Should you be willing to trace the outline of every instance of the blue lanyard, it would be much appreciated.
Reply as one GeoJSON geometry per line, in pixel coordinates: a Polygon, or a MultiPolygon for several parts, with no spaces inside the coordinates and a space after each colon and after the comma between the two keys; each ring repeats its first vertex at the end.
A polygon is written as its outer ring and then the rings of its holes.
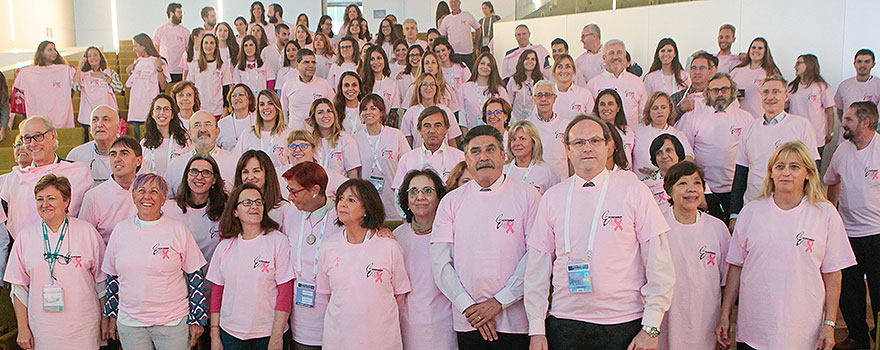
{"type": "Polygon", "coordinates": [[[59,239],[56,245],[54,253],[52,253],[50,244],[48,236],[48,227],[44,220],[42,223],[43,235],[46,249],[45,252],[47,261],[49,266],[50,276],[53,282],[57,279],[54,276],[54,270],[55,262],[57,261],[63,240],[68,226],[69,220],[66,216],[65,219],[61,227],[59,239]]]}

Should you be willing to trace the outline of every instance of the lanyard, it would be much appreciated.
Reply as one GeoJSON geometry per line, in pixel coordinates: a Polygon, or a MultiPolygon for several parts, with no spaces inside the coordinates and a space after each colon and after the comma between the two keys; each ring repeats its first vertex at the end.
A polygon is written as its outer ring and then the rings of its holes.
{"type": "MultiPolygon", "coordinates": [[[[440,169],[437,169],[441,178],[444,177],[445,163],[446,163],[447,151],[444,150],[440,169]]],[[[423,145],[423,149],[420,153],[420,164],[419,169],[424,169],[425,159],[425,151],[429,152],[423,145]]]]}
{"type": "MultiPolygon", "coordinates": [[[[526,182],[532,168],[535,163],[534,161],[531,161],[526,171],[521,178],[521,182],[526,182]]],[[[516,163],[514,160],[510,165],[510,167],[504,175],[506,176],[516,167],[516,163]]]]}
{"type": "MultiPolygon", "coordinates": [[[[316,239],[316,247],[313,268],[313,275],[317,276],[318,270],[318,264],[319,252],[321,247],[326,226],[328,220],[326,220],[329,215],[329,210],[321,220],[323,221],[321,229],[319,235],[316,239]]],[[[302,269],[302,255],[304,226],[307,219],[304,215],[301,221],[300,227],[299,240],[297,248],[297,274],[301,273],[302,269]]]]}
{"type": "Polygon", "coordinates": [[[332,153],[332,149],[329,148],[329,144],[326,139],[321,138],[323,139],[321,141],[322,145],[322,149],[324,152],[323,162],[320,165],[325,168],[328,168],[329,163],[330,159],[330,154],[332,153]]]}
{"type": "MultiPolygon", "coordinates": [[[[166,139],[162,142],[168,142],[167,160],[166,166],[169,164],[172,158],[172,148],[175,143],[172,139],[166,139]]],[[[157,171],[158,165],[156,161],[156,152],[158,151],[158,147],[151,150],[150,157],[151,155],[152,170],[153,172],[157,171]]]]}
{"type": "MultiPolygon", "coordinates": [[[[610,180],[610,173],[603,184],[597,204],[592,223],[588,242],[586,258],[591,260],[598,222],[607,191],[610,180]]],[[[566,207],[564,223],[564,233],[565,253],[571,253],[570,233],[570,227],[571,205],[576,179],[573,178],[569,188],[566,203],[566,207]]]]}
{"type": "MultiPolygon", "coordinates": [[[[377,139],[375,144],[370,140],[370,136],[367,132],[367,140],[369,144],[371,149],[372,155],[374,161],[373,166],[378,169],[379,173],[381,174],[383,170],[382,169],[376,154],[377,148],[381,143],[381,139],[384,131],[384,126],[381,126],[380,131],[381,132],[377,135],[377,139]]],[[[372,166],[371,169],[372,171],[372,166]]]]}
{"type": "Polygon", "coordinates": [[[61,227],[59,239],[56,245],[54,253],[52,252],[48,236],[48,227],[44,220],[42,223],[43,236],[46,248],[45,252],[49,267],[50,274],[53,284],[56,279],[54,276],[54,267],[57,260],[69,221],[70,220],[66,217],[61,227]]]}

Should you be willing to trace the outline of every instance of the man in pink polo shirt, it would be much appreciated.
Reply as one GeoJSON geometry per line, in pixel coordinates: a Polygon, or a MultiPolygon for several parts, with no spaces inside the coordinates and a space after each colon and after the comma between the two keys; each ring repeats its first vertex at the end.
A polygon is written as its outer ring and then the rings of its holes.
{"type": "Polygon", "coordinates": [[[854,65],[856,72],[856,76],[843,81],[839,85],[834,98],[839,117],[842,116],[844,111],[854,102],[863,101],[869,101],[876,104],[880,103],[880,79],[870,74],[875,64],[875,56],[872,50],[866,49],[861,49],[855,54],[854,65]]]}
{"type": "MultiPolygon", "coordinates": [[[[873,102],[863,101],[851,104],[841,119],[842,136],[845,140],[837,147],[823,180],[828,186],[828,199],[834,204],[839,202],[838,209],[844,224],[857,264],[842,270],[840,304],[840,310],[848,328],[848,337],[837,345],[834,349],[857,349],[870,348],[869,326],[866,321],[866,276],[872,308],[872,315],[876,315],[880,310],[880,259],[876,249],[880,244],[880,170],[880,136],[876,133],[878,122],[877,106],[873,102]]],[[[876,318],[874,328],[878,327],[876,318]]]]}
{"type": "Polygon", "coordinates": [[[153,41],[161,56],[167,60],[167,68],[171,76],[171,83],[180,82],[183,78],[184,63],[182,59],[190,33],[189,30],[181,25],[183,13],[181,4],[177,3],[169,3],[166,10],[169,22],[157,28],[153,37],[153,41]]]}
{"type": "Polygon", "coordinates": [[[531,350],[596,348],[609,349],[657,349],[662,320],[671,303],[675,274],[666,234],[670,230],[649,189],[630,171],[606,171],[605,163],[610,152],[611,130],[598,116],[580,115],[567,125],[565,136],[566,152],[575,172],[573,176],[546,191],[540,202],[534,223],[529,231],[528,258],[524,283],[525,304],[531,339],[531,350]],[[548,302],[552,285],[552,303],[548,302]]]}
{"type": "Polygon", "coordinates": [[[210,155],[218,164],[220,171],[220,176],[223,180],[223,186],[226,191],[231,192],[235,177],[235,170],[240,156],[236,153],[227,151],[217,147],[216,141],[220,131],[216,119],[211,113],[201,110],[193,114],[189,121],[190,125],[188,132],[194,147],[192,152],[173,159],[169,164],[164,176],[170,187],[168,195],[170,199],[175,197],[177,189],[183,180],[187,164],[192,156],[198,153],[210,155]]]}
{"type": "Polygon", "coordinates": [[[136,139],[128,136],[124,136],[116,139],[110,147],[108,157],[111,163],[112,174],[109,179],[91,189],[85,193],[78,218],[91,223],[102,237],[105,244],[109,242],[110,236],[117,223],[133,216],[138,212],[132,199],[131,186],[142,163],[142,147],[136,139]]]}
{"type": "Polygon", "coordinates": [[[502,134],[494,127],[483,125],[471,129],[464,138],[465,160],[473,180],[441,198],[433,225],[430,248],[434,280],[441,292],[453,303],[453,326],[457,334],[459,349],[528,349],[528,323],[522,301],[526,254],[527,228],[532,225],[540,196],[535,188],[515,178],[503,175],[504,156],[502,134]]]}
{"type": "Polygon", "coordinates": [[[520,24],[515,29],[514,33],[518,46],[507,51],[503,60],[502,67],[502,78],[509,78],[514,74],[518,60],[523,51],[531,49],[535,51],[538,57],[538,63],[541,70],[545,77],[550,77],[552,64],[551,60],[551,56],[547,49],[541,44],[534,44],[530,43],[530,29],[524,24],[520,24]]]}
{"type": "Polygon", "coordinates": [[[404,38],[408,47],[415,45],[421,46],[423,50],[426,50],[428,46],[427,42],[418,38],[418,25],[416,20],[412,18],[406,18],[403,23],[403,30],[404,38]]]}
{"type": "Polygon", "coordinates": [[[731,48],[736,39],[735,36],[735,27],[729,24],[725,24],[720,27],[717,40],[719,51],[716,55],[718,59],[718,72],[729,73],[737,65],[741,62],[739,54],[731,52],[731,48]]]}
{"type": "Polygon", "coordinates": [[[582,29],[580,42],[581,40],[585,52],[578,57],[575,62],[577,74],[575,78],[575,84],[586,88],[588,81],[605,70],[602,52],[601,32],[599,26],[595,24],[588,24],[582,29]]]}
{"type": "Polygon", "coordinates": [[[398,162],[398,166],[392,184],[392,189],[396,190],[400,188],[405,176],[410,170],[417,169],[432,168],[445,182],[455,165],[466,159],[463,152],[453,147],[448,146],[445,140],[450,125],[449,121],[450,117],[443,109],[437,106],[432,106],[425,109],[419,114],[417,128],[424,141],[422,145],[402,155],[398,162]]]}
{"type": "Polygon", "coordinates": [[[474,47],[472,37],[472,31],[481,29],[478,21],[468,12],[461,10],[461,0],[450,0],[449,5],[451,13],[442,19],[438,27],[439,34],[447,37],[456,54],[465,62],[469,69],[473,69],[474,59],[473,55],[474,47]]]}
{"type": "Polygon", "coordinates": [[[332,99],[335,94],[332,86],[328,81],[315,75],[316,69],[316,57],[313,51],[307,48],[299,49],[296,55],[297,69],[300,77],[287,80],[281,90],[281,103],[284,110],[287,115],[288,121],[287,125],[292,130],[296,130],[301,129],[308,130],[306,120],[309,116],[310,107],[313,101],[322,98],[332,99]]]}
{"type": "Polygon", "coordinates": [[[605,71],[597,75],[588,82],[587,87],[595,99],[602,90],[609,89],[615,89],[622,99],[624,110],[628,125],[637,125],[640,119],[648,97],[642,80],[637,76],[627,71],[627,52],[624,42],[615,38],[604,44],[603,60],[605,64],[605,71]]]}

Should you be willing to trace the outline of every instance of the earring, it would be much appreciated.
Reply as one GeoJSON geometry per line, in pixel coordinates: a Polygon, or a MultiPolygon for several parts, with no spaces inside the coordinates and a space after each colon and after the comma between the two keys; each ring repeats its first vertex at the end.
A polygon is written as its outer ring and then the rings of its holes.
{"type": "Polygon", "coordinates": [[[313,199],[316,198],[317,195],[315,194],[314,193],[312,197],[313,199]]]}

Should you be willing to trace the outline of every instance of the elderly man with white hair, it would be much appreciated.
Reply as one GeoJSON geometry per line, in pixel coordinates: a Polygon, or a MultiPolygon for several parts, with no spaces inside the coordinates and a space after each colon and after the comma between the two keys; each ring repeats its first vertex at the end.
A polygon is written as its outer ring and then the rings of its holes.
{"type": "Polygon", "coordinates": [[[216,142],[220,132],[216,118],[210,112],[199,110],[190,119],[189,136],[194,144],[194,148],[191,153],[173,159],[169,165],[164,177],[168,181],[170,188],[168,195],[173,198],[184,177],[184,171],[191,157],[198,153],[210,155],[218,164],[221,176],[224,182],[223,187],[231,192],[235,177],[235,171],[239,157],[237,153],[224,150],[218,147],[216,142]]]}
{"type": "Polygon", "coordinates": [[[7,226],[13,239],[17,236],[18,231],[30,224],[41,220],[38,214],[36,200],[34,196],[34,188],[37,182],[44,176],[51,173],[57,176],[65,176],[71,183],[71,201],[69,207],[69,215],[78,216],[84,194],[93,184],[93,177],[87,164],[61,159],[56,153],[58,146],[58,136],[51,120],[43,116],[30,116],[19,124],[19,128],[23,145],[32,156],[32,164],[26,167],[15,166],[7,177],[0,191],[0,199],[5,203],[7,218],[7,226]]]}
{"type": "Polygon", "coordinates": [[[648,98],[643,82],[639,77],[626,71],[627,63],[627,51],[623,41],[616,39],[611,39],[604,45],[603,54],[603,60],[605,64],[605,71],[592,78],[586,86],[595,99],[600,92],[606,89],[615,89],[621,97],[624,110],[628,125],[637,125],[648,98]]]}
{"type": "Polygon", "coordinates": [[[553,107],[557,98],[557,92],[555,84],[547,80],[540,80],[535,84],[533,95],[536,111],[526,119],[535,125],[538,130],[540,138],[542,142],[545,162],[563,179],[569,177],[569,170],[567,158],[562,140],[566,126],[573,119],[560,116],[553,111],[553,107]]]}
{"type": "Polygon", "coordinates": [[[94,140],[73,148],[68,154],[67,159],[71,161],[84,163],[88,165],[91,171],[94,181],[98,183],[105,181],[112,175],[109,153],[110,148],[114,141],[119,137],[120,127],[120,119],[116,109],[107,105],[99,105],[91,111],[89,132],[94,140]]]}

